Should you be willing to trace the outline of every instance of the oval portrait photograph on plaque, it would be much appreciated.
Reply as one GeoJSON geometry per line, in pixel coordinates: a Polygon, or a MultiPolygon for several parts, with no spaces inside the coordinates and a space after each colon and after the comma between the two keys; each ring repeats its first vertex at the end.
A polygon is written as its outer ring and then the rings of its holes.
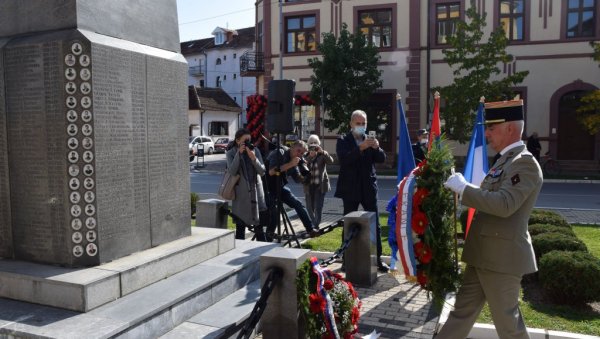
{"type": "Polygon", "coordinates": [[[73,164],[69,166],[69,175],[73,177],[76,177],[79,173],[80,170],[78,165],[74,164],[73,164]]]}
{"type": "Polygon", "coordinates": [[[96,226],[96,222],[95,218],[91,217],[89,217],[88,219],[87,217],[85,224],[88,229],[94,229],[96,226]]]}
{"type": "Polygon", "coordinates": [[[71,226],[73,230],[80,230],[82,227],[82,221],[78,218],[76,218],[71,221],[71,226]]]}
{"type": "Polygon", "coordinates": [[[82,246],[81,245],[77,245],[73,247],[73,255],[76,257],[81,257],[83,255],[84,251],[82,246]]]}

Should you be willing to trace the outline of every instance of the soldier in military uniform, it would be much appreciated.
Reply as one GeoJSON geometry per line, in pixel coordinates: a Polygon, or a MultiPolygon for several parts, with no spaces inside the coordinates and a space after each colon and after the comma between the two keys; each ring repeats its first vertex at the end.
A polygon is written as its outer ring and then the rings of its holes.
{"type": "Polygon", "coordinates": [[[537,198],[543,182],[542,172],[538,163],[527,149],[521,138],[524,126],[522,100],[486,103],[486,130],[485,135],[489,145],[501,155],[487,174],[480,187],[468,183],[460,173],[452,174],[443,185],[462,196],[462,203],[477,210],[472,223],[471,229],[465,242],[462,260],[467,264],[462,285],[458,292],[454,309],[436,338],[466,338],[486,301],[487,300],[499,338],[529,338],[518,304],[521,280],[523,275],[537,271],[534,253],[528,229],[528,220],[537,198]]]}

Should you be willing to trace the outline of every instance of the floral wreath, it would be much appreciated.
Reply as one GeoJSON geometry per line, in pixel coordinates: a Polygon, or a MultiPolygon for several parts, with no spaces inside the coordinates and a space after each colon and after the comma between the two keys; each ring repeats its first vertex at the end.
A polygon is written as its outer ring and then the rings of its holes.
{"type": "Polygon", "coordinates": [[[247,105],[246,112],[247,124],[246,128],[250,131],[253,143],[257,146],[261,145],[263,141],[260,136],[264,131],[264,124],[265,114],[267,106],[267,97],[259,94],[255,94],[247,97],[247,105]]]}
{"type": "Polygon", "coordinates": [[[436,306],[441,307],[446,294],[451,291],[455,291],[458,285],[459,277],[455,264],[456,260],[455,247],[455,222],[452,193],[442,186],[448,176],[454,164],[453,157],[449,149],[444,143],[444,139],[440,138],[434,142],[426,157],[410,174],[403,178],[399,185],[398,195],[391,200],[387,209],[390,213],[389,223],[390,227],[390,238],[390,244],[393,250],[393,265],[396,259],[401,262],[408,280],[418,282],[421,287],[432,293],[436,306]],[[396,255],[396,249],[400,255],[400,260],[396,255]]]}
{"type": "Polygon", "coordinates": [[[310,106],[315,105],[315,102],[308,96],[310,95],[295,95],[294,98],[294,105],[297,106],[310,106]]]}
{"type": "Polygon", "coordinates": [[[336,339],[340,338],[349,339],[358,331],[358,322],[362,304],[352,284],[344,280],[342,276],[326,268],[321,267],[316,258],[311,256],[298,271],[297,281],[298,295],[298,305],[300,313],[306,322],[307,337],[313,339],[336,339]]]}

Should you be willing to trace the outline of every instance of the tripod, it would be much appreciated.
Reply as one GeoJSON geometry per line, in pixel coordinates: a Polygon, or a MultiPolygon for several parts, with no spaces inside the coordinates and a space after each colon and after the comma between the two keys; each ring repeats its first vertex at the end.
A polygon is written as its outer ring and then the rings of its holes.
{"type": "Polygon", "coordinates": [[[280,166],[283,159],[282,157],[281,150],[280,133],[277,133],[277,143],[276,147],[277,165],[275,171],[276,185],[275,204],[277,216],[277,228],[276,226],[278,243],[281,243],[284,236],[286,240],[283,246],[291,245],[292,248],[292,242],[295,242],[297,247],[300,248],[300,243],[292,226],[288,215],[283,207],[283,203],[281,199],[282,181],[280,166]],[[282,219],[283,221],[283,233],[282,230],[282,219]]]}

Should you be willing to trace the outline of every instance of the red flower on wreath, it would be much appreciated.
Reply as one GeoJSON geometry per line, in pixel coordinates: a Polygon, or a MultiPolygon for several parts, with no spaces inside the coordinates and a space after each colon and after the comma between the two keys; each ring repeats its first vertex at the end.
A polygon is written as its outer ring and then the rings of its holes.
{"type": "Polygon", "coordinates": [[[430,262],[432,258],[432,252],[430,247],[426,244],[422,242],[418,242],[414,244],[414,251],[417,256],[417,258],[421,264],[426,264],[430,262]]]}
{"type": "Polygon", "coordinates": [[[421,176],[422,172],[423,173],[425,166],[426,168],[427,163],[426,159],[423,159],[422,161],[417,164],[417,168],[414,174],[416,175],[414,176],[421,176]]]}
{"type": "Polygon", "coordinates": [[[325,280],[324,285],[325,290],[329,290],[333,289],[334,285],[333,281],[329,280],[325,280]]]}
{"type": "Polygon", "coordinates": [[[422,203],[425,198],[429,195],[429,191],[425,188],[418,188],[415,192],[413,196],[413,208],[417,209],[422,203]]]}
{"type": "Polygon", "coordinates": [[[420,210],[418,211],[413,211],[412,221],[411,222],[412,230],[419,235],[423,235],[428,224],[428,220],[426,215],[422,212],[420,210]]]}
{"type": "Polygon", "coordinates": [[[424,289],[427,284],[428,280],[426,273],[422,270],[419,270],[417,273],[417,281],[424,289]]]}
{"type": "Polygon", "coordinates": [[[309,308],[312,313],[322,313],[325,308],[325,301],[322,297],[314,293],[309,295],[309,300],[310,304],[309,308]]]}

